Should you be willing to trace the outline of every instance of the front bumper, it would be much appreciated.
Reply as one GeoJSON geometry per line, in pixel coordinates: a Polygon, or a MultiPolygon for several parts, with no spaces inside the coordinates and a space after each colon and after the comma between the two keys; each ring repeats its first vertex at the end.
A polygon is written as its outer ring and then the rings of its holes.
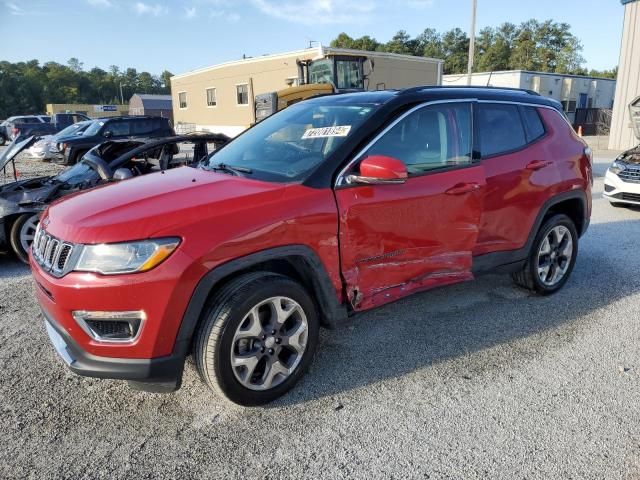
{"type": "Polygon", "coordinates": [[[613,202],[634,205],[640,205],[640,183],[626,182],[621,179],[615,174],[607,170],[604,181],[605,189],[603,193],[603,196],[613,202]]]}
{"type": "Polygon", "coordinates": [[[74,373],[83,376],[126,380],[149,385],[148,391],[173,391],[180,388],[185,356],[174,354],[160,358],[146,359],[111,358],[93,355],[83,350],[63,328],[43,308],[44,323],[51,342],[61,358],[74,373]]]}

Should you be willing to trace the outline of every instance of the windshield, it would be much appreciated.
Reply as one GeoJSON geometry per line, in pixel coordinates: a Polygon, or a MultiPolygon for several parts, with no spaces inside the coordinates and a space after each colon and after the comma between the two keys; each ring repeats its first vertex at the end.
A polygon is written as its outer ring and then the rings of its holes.
{"type": "Polygon", "coordinates": [[[323,60],[319,60],[312,62],[309,66],[309,84],[328,83],[332,84],[334,79],[333,74],[333,60],[329,59],[325,59],[323,60]]]}
{"type": "Polygon", "coordinates": [[[88,136],[97,135],[100,130],[104,124],[104,122],[102,121],[95,121],[84,131],[83,135],[88,136]]]}
{"type": "Polygon", "coordinates": [[[69,126],[63,129],[55,135],[59,137],[67,136],[72,135],[76,133],[84,127],[86,126],[85,122],[81,122],[69,126]]]}
{"type": "Polygon", "coordinates": [[[365,105],[347,104],[329,105],[312,102],[294,105],[264,120],[210,156],[204,167],[211,168],[221,164],[226,166],[252,170],[251,177],[269,181],[285,182],[302,180],[312,170],[326,159],[377,108],[370,104],[365,105]]]}
{"type": "Polygon", "coordinates": [[[54,179],[72,186],[76,186],[87,181],[98,181],[100,177],[97,172],[90,167],[88,163],[82,161],[62,172],[54,179]]]}

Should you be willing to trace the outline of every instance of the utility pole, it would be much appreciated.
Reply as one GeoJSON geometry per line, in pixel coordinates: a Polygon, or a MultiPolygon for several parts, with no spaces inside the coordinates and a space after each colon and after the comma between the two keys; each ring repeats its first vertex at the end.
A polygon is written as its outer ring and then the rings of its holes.
{"type": "Polygon", "coordinates": [[[468,61],[467,84],[468,86],[471,85],[473,67],[474,63],[475,43],[476,18],[477,4],[477,0],[472,0],[472,16],[470,34],[469,57],[468,61]]]}
{"type": "Polygon", "coordinates": [[[120,82],[120,93],[121,101],[121,105],[124,105],[123,95],[122,82],[120,82]]]}

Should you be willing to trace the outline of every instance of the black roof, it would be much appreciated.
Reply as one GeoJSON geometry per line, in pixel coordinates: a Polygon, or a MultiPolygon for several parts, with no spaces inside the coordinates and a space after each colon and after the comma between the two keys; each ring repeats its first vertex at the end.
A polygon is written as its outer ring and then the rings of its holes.
{"type": "Polygon", "coordinates": [[[324,96],[308,100],[323,103],[360,103],[383,104],[395,101],[403,103],[417,101],[432,101],[452,99],[470,99],[504,101],[537,104],[551,107],[557,109],[561,108],[560,103],[555,100],[544,97],[533,91],[513,88],[487,87],[435,86],[421,86],[398,90],[367,91],[324,96]]]}

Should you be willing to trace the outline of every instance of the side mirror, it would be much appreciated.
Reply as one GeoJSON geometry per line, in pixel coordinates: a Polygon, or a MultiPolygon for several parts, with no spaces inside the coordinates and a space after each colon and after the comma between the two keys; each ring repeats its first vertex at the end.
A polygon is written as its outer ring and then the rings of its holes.
{"type": "Polygon", "coordinates": [[[405,183],[408,178],[408,173],[405,164],[400,160],[396,158],[380,155],[372,155],[364,159],[360,164],[359,171],[359,175],[349,175],[346,179],[349,184],[366,184],[371,185],[400,184],[405,183]]]}
{"type": "Polygon", "coordinates": [[[103,135],[106,138],[111,138],[113,135],[114,134],[110,131],[108,130],[104,132],[103,135]]]}
{"type": "Polygon", "coordinates": [[[133,178],[133,174],[130,169],[124,168],[117,168],[113,175],[113,180],[115,181],[119,181],[128,179],[133,178]]]}

